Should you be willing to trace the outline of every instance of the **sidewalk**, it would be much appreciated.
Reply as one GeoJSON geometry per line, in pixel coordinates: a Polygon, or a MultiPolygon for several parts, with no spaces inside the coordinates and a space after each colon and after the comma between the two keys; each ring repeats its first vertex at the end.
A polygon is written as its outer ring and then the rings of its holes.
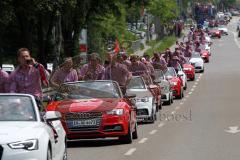
{"type": "MultiPolygon", "coordinates": [[[[143,56],[146,51],[152,47],[150,45],[149,47],[146,43],[146,39],[144,43],[144,49],[143,50],[139,50],[134,53],[139,56],[143,56]]],[[[176,40],[180,42],[183,41],[184,36],[186,36],[189,30],[187,29],[185,29],[185,31],[184,29],[182,33],[184,34],[179,38],[176,40]]],[[[170,47],[170,50],[174,51],[172,50],[174,50],[176,46],[175,43],[170,47]]],[[[160,42],[158,43],[154,46],[154,48],[158,47],[161,43],[160,42]]]]}

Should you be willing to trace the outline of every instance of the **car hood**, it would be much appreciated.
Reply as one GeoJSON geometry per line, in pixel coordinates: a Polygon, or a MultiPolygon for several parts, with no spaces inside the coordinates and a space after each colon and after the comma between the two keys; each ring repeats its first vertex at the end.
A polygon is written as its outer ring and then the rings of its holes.
{"type": "Polygon", "coordinates": [[[189,62],[192,63],[200,62],[200,63],[204,61],[200,58],[191,58],[189,62]]]}
{"type": "Polygon", "coordinates": [[[43,128],[43,124],[38,122],[0,122],[0,144],[5,144],[14,142],[27,140],[30,139],[34,139],[38,138],[41,133],[41,129],[43,128]]]}
{"type": "Polygon", "coordinates": [[[150,91],[145,89],[128,89],[127,92],[129,94],[135,94],[137,98],[150,97],[152,97],[152,95],[150,91]]]}
{"type": "Polygon", "coordinates": [[[120,108],[126,104],[124,100],[119,98],[109,98],[107,99],[91,99],[73,100],[66,100],[61,102],[57,104],[56,109],[58,111],[62,113],[75,112],[92,112],[90,111],[98,112],[102,112],[111,110],[117,107],[121,107],[120,108]]]}

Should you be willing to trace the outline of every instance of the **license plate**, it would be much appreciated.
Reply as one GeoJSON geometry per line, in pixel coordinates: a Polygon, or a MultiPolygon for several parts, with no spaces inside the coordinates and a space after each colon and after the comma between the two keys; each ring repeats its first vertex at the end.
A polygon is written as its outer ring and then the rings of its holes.
{"type": "Polygon", "coordinates": [[[90,119],[86,120],[77,120],[67,121],[68,127],[71,128],[87,127],[96,126],[99,124],[97,119],[90,119]]]}

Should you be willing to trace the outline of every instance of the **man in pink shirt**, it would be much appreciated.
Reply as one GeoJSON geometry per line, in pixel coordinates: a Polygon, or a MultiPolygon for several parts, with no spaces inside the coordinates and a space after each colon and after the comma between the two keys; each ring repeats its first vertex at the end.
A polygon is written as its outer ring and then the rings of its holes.
{"type": "Polygon", "coordinates": [[[48,81],[45,74],[45,70],[43,66],[35,61],[32,57],[31,58],[30,51],[26,48],[22,48],[18,50],[18,57],[19,67],[11,74],[10,79],[10,92],[21,93],[30,94],[34,96],[38,99],[42,99],[43,94],[42,91],[42,85],[43,83],[46,87],[48,85],[48,81]]]}
{"type": "Polygon", "coordinates": [[[8,83],[8,80],[9,76],[7,72],[3,71],[0,67],[0,93],[4,93],[8,92],[8,85],[7,87],[8,83]]]}
{"type": "Polygon", "coordinates": [[[50,80],[52,86],[56,88],[58,88],[62,83],[69,82],[73,82],[78,80],[78,75],[76,70],[74,69],[73,68],[73,62],[71,57],[69,57],[65,59],[63,64],[60,67],[60,68],[55,71],[52,76],[50,80]]]}
{"type": "Polygon", "coordinates": [[[79,75],[80,79],[83,80],[102,80],[104,77],[104,68],[100,63],[99,64],[100,60],[97,54],[96,53],[92,53],[90,56],[89,61],[89,63],[84,65],[81,69],[79,75]]]}
{"type": "Polygon", "coordinates": [[[118,62],[117,61],[117,55],[113,55],[109,54],[108,58],[109,58],[110,65],[105,69],[105,74],[104,79],[107,80],[112,80],[118,82],[119,86],[121,86],[123,90],[123,93],[125,93],[127,84],[128,84],[131,79],[132,76],[127,67],[127,66],[118,62]]]}

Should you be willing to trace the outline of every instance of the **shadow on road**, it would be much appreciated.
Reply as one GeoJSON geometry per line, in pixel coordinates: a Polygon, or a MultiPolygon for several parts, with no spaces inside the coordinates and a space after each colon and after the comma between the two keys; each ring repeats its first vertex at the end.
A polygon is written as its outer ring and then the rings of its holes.
{"type": "Polygon", "coordinates": [[[122,145],[120,141],[117,139],[89,139],[85,140],[80,140],[68,141],[67,146],[69,148],[74,148],[85,147],[83,148],[90,147],[102,147],[109,146],[122,145]]]}

